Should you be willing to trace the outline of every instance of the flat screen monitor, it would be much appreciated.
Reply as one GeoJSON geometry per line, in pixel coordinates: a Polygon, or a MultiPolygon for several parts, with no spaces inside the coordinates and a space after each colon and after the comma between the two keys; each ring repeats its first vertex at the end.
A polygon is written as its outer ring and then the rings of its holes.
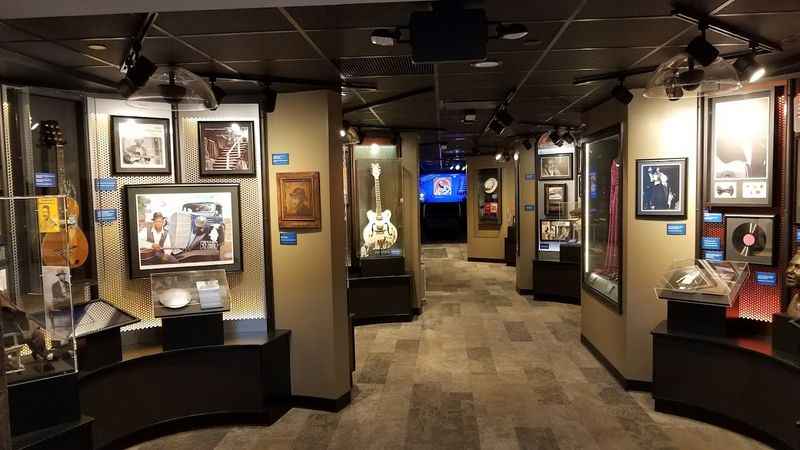
{"type": "Polygon", "coordinates": [[[426,203],[456,203],[465,201],[467,194],[466,174],[461,173],[433,173],[420,176],[420,185],[419,189],[421,202],[426,203]]]}

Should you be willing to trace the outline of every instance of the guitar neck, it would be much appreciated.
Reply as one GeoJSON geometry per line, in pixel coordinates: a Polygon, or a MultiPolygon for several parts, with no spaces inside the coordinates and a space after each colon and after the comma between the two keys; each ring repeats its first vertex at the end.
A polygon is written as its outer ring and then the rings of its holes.
{"type": "Polygon", "coordinates": [[[376,208],[376,212],[379,216],[380,215],[382,211],[381,198],[381,194],[379,177],[375,177],[375,190],[376,208]]]}
{"type": "Polygon", "coordinates": [[[56,155],[57,171],[58,190],[59,194],[66,194],[67,188],[66,177],[64,167],[64,144],[55,144],[56,155]]]}

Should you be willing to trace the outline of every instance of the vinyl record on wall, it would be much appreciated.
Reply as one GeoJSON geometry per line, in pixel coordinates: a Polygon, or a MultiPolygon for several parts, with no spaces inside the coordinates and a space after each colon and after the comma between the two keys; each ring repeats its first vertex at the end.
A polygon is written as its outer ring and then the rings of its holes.
{"type": "Polygon", "coordinates": [[[774,224],[774,216],[768,215],[727,215],[726,220],[726,259],[732,261],[739,261],[763,265],[773,265],[773,259],[774,236],[773,230],[774,224]]]}

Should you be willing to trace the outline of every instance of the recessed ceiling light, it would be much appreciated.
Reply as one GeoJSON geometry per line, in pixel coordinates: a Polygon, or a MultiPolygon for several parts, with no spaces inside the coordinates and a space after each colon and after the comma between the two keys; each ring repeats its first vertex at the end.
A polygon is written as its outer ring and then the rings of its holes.
{"type": "Polygon", "coordinates": [[[517,23],[506,25],[500,23],[497,27],[497,31],[499,39],[510,40],[515,40],[523,38],[528,35],[528,30],[524,25],[517,23]]]}
{"type": "Polygon", "coordinates": [[[89,49],[99,51],[106,50],[109,48],[105,45],[101,44],[90,44],[86,47],[89,49]]]}
{"type": "Polygon", "coordinates": [[[470,65],[475,68],[479,68],[483,69],[488,68],[496,68],[502,65],[502,61],[492,60],[487,60],[483,61],[480,61],[471,63],[470,65]]]}

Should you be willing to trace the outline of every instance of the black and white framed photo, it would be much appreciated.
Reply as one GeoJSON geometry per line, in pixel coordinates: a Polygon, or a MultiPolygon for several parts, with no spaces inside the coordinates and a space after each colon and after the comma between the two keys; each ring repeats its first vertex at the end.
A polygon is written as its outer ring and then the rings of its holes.
{"type": "Polygon", "coordinates": [[[737,261],[770,266],[774,264],[774,215],[738,215],[730,214],[725,216],[725,222],[726,230],[725,259],[729,261],[737,261]]]}
{"type": "Polygon", "coordinates": [[[169,119],[122,116],[111,116],[111,131],[112,143],[111,147],[114,164],[114,173],[126,175],[144,174],[148,175],[159,174],[170,175],[172,171],[170,132],[170,123],[169,119]]]}
{"type": "Polygon", "coordinates": [[[143,278],[155,273],[202,269],[223,269],[230,272],[242,271],[242,255],[239,184],[180,184],[166,185],[127,185],[126,190],[126,201],[130,278],[143,278]]]}
{"type": "Polygon", "coordinates": [[[539,172],[539,180],[569,180],[573,178],[573,155],[570,153],[561,153],[559,154],[552,154],[540,155],[539,159],[540,163],[539,172]]]}
{"type": "Polygon", "coordinates": [[[572,239],[573,231],[573,222],[568,220],[540,220],[540,241],[561,242],[567,242],[572,239]]]}
{"type": "Polygon", "coordinates": [[[199,121],[198,126],[198,144],[201,176],[214,176],[227,175],[256,176],[254,122],[250,121],[199,121]]]}
{"type": "Polygon", "coordinates": [[[566,183],[544,183],[544,190],[545,212],[546,217],[553,218],[559,218],[566,217],[568,213],[567,209],[569,204],[568,197],[568,187],[566,183]]]}
{"type": "Polygon", "coordinates": [[[772,205],[772,175],[774,160],[774,120],[773,116],[774,100],[771,91],[764,91],[749,94],[712,98],[708,100],[710,134],[707,147],[707,164],[709,168],[707,187],[707,196],[709,204],[713,206],[764,206],[768,207],[772,205]]]}
{"type": "Polygon", "coordinates": [[[636,161],[637,167],[637,190],[636,194],[637,202],[636,215],[642,217],[666,217],[673,218],[686,217],[686,194],[687,182],[686,175],[688,158],[674,158],[672,159],[641,159],[636,161]]]}

